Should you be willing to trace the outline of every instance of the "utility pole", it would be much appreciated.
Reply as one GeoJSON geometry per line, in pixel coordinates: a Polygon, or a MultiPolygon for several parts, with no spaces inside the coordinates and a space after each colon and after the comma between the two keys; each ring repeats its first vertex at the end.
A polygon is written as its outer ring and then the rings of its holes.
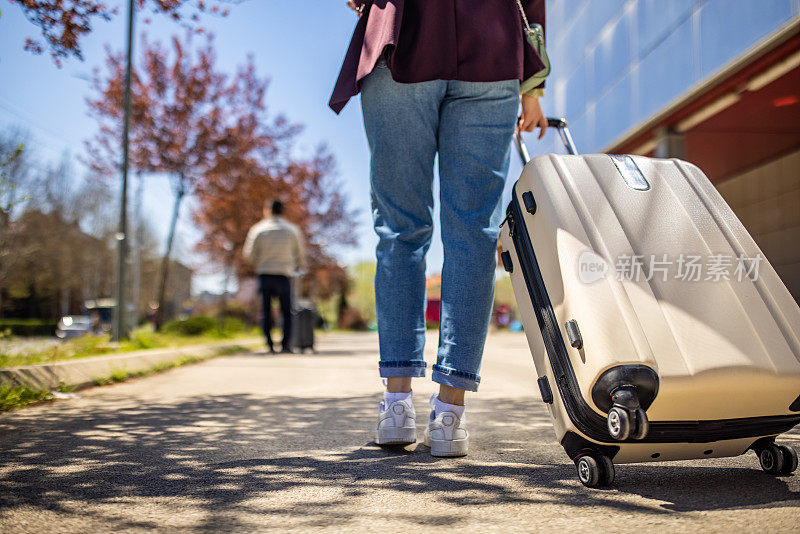
{"type": "Polygon", "coordinates": [[[135,10],[134,0],[129,0],[128,10],[127,59],[125,82],[123,135],[122,144],[123,154],[119,228],[117,235],[118,245],[115,317],[113,331],[113,340],[118,341],[127,336],[127,325],[125,320],[126,302],[125,303],[127,248],[127,184],[129,161],[129,130],[130,124],[131,90],[133,33],[135,10]]]}
{"type": "Polygon", "coordinates": [[[142,246],[142,210],[144,186],[144,177],[139,173],[134,200],[134,216],[131,235],[133,244],[132,265],[132,288],[131,295],[135,317],[133,321],[129,320],[129,324],[135,325],[139,318],[139,308],[141,288],[141,268],[142,246]]]}

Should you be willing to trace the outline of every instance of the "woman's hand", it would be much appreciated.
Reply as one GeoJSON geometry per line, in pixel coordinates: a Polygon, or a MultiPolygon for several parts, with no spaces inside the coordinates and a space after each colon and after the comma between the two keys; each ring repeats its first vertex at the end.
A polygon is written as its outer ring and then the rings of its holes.
{"type": "Polygon", "coordinates": [[[540,129],[538,139],[542,139],[548,126],[547,120],[543,113],[539,102],[539,98],[531,95],[523,94],[520,97],[522,112],[517,124],[517,132],[532,132],[537,125],[540,129]]]}

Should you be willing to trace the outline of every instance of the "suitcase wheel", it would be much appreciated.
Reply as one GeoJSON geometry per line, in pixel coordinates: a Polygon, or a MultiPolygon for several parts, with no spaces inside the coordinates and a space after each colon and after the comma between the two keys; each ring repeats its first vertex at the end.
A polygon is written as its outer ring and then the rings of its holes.
{"type": "Polygon", "coordinates": [[[615,390],[612,396],[613,406],[609,409],[607,419],[607,427],[612,438],[619,441],[623,441],[630,438],[637,440],[644,439],[649,429],[649,422],[645,411],[641,407],[638,397],[631,386],[621,386],[615,390]]]}
{"type": "Polygon", "coordinates": [[[607,427],[612,438],[619,441],[623,441],[629,438],[640,440],[646,436],[649,429],[649,423],[645,411],[641,408],[630,410],[620,406],[615,406],[610,409],[607,418],[607,427]]]}
{"type": "Polygon", "coordinates": [[[632,432],[631,436],[633,439],[640,440],[644,438],[647,434],[649,429],[649,423],[645,411],[641,408],[635,409],[636,428],[634,432],[632,432]]]}
{"type": "Polygon", "coordinates": [[[773,444],[762,449],[759,453],[759,459],[762,469],[769,474],[776,475],[783,470],[784,458],[781,450],[777,445],[773,444]]]}
{"type": "Polygon", "coordinates": [[[767,474],[778,476],[785,476],[794,472],[798,466],[798,457],[797,453],[793,447],[784,445],[777,445],[773,443],[761,449],[758,453],[759,461],[762,468],[767,474]]]}
{"type": "Polygon", "coordinates": [[[791,446],[782,445],[778,447],[780,447],[783,453],[784,457],[784,467],[783,474],[788,475],[792,473],[797,469],[798,465],[798,455],[796,450],[791,446]]]}
{"type": "Polygon", "coordinates": [[[623,408],[615,406],[609,412],[607,418],[607,427],[612,438],[622,441],[627,439],[630,434],[631,423],[628,411],[623,408]]]}
{"type": "Polygon", "coordinates": [[[615,469],[612,460],[608,456],[600,455],[596,458],[601,469],[600,485],[604,487],[610,486],[614,482],[615,476],[615,469]]]}
{"type": "Polygon", "coordinates": [[[610,458],[600,453],[594,452],[581,456],[575,460],[576,467],[579,479],[584,486],[591,488],[608,486],[613,483],[615,475],[615,471],[613,463],[610,458]]]}

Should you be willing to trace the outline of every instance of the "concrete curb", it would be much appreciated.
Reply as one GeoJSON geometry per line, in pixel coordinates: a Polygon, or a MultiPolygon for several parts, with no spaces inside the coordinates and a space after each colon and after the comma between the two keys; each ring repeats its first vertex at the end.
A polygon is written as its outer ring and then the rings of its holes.
{"type": "Polygon", "coordinates": [[[94,385],[96,379],[105,378],[121,371],[133,374],[148,371],[159,365],[176,361],[188,357],[207,359],[238,347],[255,348],[262,345],[263,341],[253,338],[249,338],[238,341],[228,341],[174,348],[152,349],[93,357],[14,367],[0,369],[0,385],[22,385],[41,390],[56,388],[60,384],[77,388],[94,385]]]}

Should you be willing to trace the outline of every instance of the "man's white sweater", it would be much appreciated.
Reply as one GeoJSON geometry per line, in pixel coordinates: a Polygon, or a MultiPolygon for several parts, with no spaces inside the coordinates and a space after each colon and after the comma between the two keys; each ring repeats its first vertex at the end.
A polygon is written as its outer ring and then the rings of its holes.
{"type": "Polygon", "coordinates": [[[265,274],[293,276],[305,268],[305,253],[300,230],[295,226],[281,217],[275,216],[263,219],[254,225],[248,233],[243,250],[244,257],[253,263],[256,274],[265,274]]]}

